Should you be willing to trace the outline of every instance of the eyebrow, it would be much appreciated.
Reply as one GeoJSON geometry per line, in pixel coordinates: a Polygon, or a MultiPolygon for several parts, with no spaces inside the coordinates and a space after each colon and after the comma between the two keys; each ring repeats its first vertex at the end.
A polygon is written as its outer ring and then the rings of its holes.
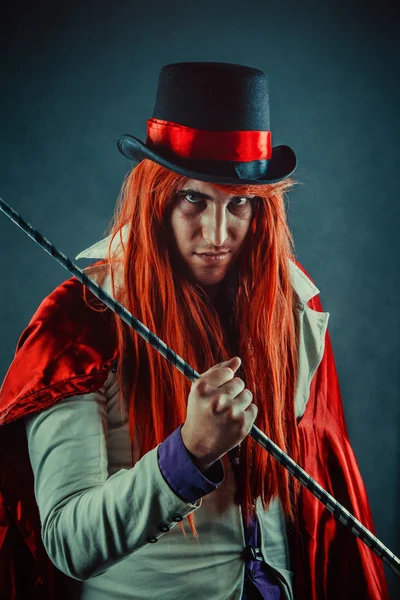
{"type": "MultiPolygon", "coordinates": [[[[194,189],[182,189],[178,191],[178,194],[192,194],[204,199],[208,199],[213,200],[212,196],[209,195],[194,189]]],[[[233,196],[232,199],[237,198],[248,197],[246,196],[233,196]]]]}

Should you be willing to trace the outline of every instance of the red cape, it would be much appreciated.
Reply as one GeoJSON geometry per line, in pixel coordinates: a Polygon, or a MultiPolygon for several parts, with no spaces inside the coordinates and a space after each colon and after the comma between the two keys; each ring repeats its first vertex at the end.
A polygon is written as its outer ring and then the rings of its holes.
{"type": "MultiPolygon", "coordinates": [[[[43,600],[67,600],[68,596],[57,569],[48,558],[41,540],[39,514],[33,491],[33,475],[29,460],[25,430],[21,417],[31,412],[41,411],[66,397],[95,391],[104,384],[113,361],[117,360],[117,348],[112,315],[108,309],[104,312],[94,312],[83,302],[83,286],[74,277],[62,284],[44,300],[19,339],[15,358],[7,374],[0,392],[0,503],[0,597],[5,600],[20,598],[43,600]]],[[[302,488],[299,506],[299,530],[289,532],[291,562],[294,575],[294,595],[296,600],[385,600],[388,596],[382,561],[344,526],[306,489],[302,488]]],[[[366,491],[348,439],[336,369],[329,334],[327,330],[323,358],[313,378],[306,410],[299,423],[303,468],[370,530],[375,533],[366,491]]],[[[319,297],[315,296],[307,303],[313,310],[322,311],[319,297]]]]}

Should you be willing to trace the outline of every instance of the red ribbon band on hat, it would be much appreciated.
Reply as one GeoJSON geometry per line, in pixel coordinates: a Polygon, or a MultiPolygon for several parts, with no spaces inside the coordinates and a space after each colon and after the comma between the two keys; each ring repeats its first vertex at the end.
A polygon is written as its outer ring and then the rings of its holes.
{"type": "Polygon", "coordinates": [[[182,158],[246,162],[270,159],[272,155],[272,137],[270,131],[212,131],[195,129],[172,122],[151,118],[148,122],[148,126],[146,143],[152,146],[161,146],[166,147],[182,158]]]}

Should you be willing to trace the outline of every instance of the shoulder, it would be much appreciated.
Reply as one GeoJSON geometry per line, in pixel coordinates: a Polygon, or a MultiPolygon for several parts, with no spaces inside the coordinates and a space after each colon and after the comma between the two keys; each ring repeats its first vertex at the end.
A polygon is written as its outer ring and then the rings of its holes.
{"type": "Polygon", "coordinates": [[[59,339],[66,337],[86,337],[90,331],[99,327],[103,330],[113,328],[113,316],[110,310],[88,290],[73,276],[59,285],[47,296],[43,299],[33,316],[30,322],[18,340],[17,352],[29,338],[45,331],[47,339],[55,336],[59,339]]]}
{"type": "Polygon", "coordinates": [[[114,315],[88,291],[86,297],[84,286],[74,277],[61,284],[43,300],[19,339],[15,356],[1,388],[0,399],[0,423],[10,421],[40,407],[48,406],[59,399],[96,390],[104,383],[112,364],[116,360],[118,351],[114,315]]]}
{"type": "Polygon", "coordinates": [[[307,306],[312,309],[319,312],[323,311],[322,305],[319,296],[320,291],[315,284],[314,280],[302,264],[295,258],[290,260],[289,261],[291,279],[294,289],[302,304],[307,306]]]}

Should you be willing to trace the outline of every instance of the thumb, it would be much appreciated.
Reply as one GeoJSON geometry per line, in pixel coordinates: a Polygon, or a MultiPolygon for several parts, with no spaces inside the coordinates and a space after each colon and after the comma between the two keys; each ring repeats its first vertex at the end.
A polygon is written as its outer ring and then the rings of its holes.
{"type": "Polygon", "coordinates": [[[237,356],[235,356],[226,361],[222,362],[215,366],[226,366],[232,369],[234,372],[240,367],[241,363],[241,358],[237,356]]]}
{"type": "Polygon", "coordinates": [[[232,369],[233,373],[234,372],[238,369],[241,364],[241,360],[240,357],[235,356],[237,357],[230,358],[229,360],[218,363],[214,365],[209,369],[200,375],[202,376],[209,371],[215,368],[219,367],[226,366],[232,369]]]}

